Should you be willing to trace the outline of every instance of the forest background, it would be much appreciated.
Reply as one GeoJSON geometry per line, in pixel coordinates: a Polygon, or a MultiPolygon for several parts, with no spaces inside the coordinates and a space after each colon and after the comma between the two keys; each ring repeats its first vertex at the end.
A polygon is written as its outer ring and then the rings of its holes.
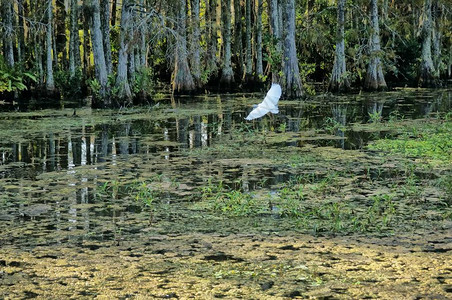
{"type": "Polygon", "coordinates": [[[437,87],[452,79],[452,0],[359,0],[355,1],[337,0],[171,0],[167,1],[145,0],[1,0],[0,100],[48,97],[56,99],[82,99],[91,94],[93,107],[117,107],[148,102],[158,89],[171,86],[172,93],[189,94],[210,91],[260,90],[273,81],[282,84],[285,98],[296,98],[321,91],[342,92],[359,89],[382,90],[396,86],[437,87]]]}

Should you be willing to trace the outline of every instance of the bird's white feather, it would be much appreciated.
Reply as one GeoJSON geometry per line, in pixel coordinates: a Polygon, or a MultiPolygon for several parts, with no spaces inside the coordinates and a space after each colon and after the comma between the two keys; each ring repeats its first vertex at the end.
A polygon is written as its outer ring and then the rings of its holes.
{"type": "Polygon", "coordinates": [[[269,112],[274,113],[274,114],[279,113],[278,105],[279,97],[280,99],[282,93],[281,86],[278,84],[272,84],[271,88],[270,89],[267,93],[265,98],[264,99],[256,108],[251,111],[249,115],[244,119],[248,120],[252,120],[263,116],[267,113],[269,112]]]}

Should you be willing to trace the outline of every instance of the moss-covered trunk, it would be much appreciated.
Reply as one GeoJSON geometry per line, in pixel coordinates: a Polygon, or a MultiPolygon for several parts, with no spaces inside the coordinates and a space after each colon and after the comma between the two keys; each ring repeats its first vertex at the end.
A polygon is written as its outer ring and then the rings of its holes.
{"type": "Polygon", "coordinates": [[[70,5],[70,28],[69,51],[69,73],[72,79],[76,75],[76,71],[80,68],[81,63],[80,54],[80,41],[78,23],[79,12],[77,0],[71,0],[70,5]]]}
{"type": "Polygon", "coordinates": [[[262,30],[263,32],[262,24],[263,2],[263,0],[257,0],[256,22],[256,74],[258,77],[258,79],[261,79],[263,75],[263,55],[262,50],[263,46],[262,41],[262,30]]]}
{"type": "Polygon", "coordinates": [[[217,49],[217,38],[218,40],[217,33],[218,28],[217,25],[217,13],[216,15],[217,0],[207,0],[206,7],[206,18],[207,30],[206,34],[207,34],[206,38],[208,46],[207,51],[206,58],[207,60],[206,65],[207,71],[211,77],[217,74],[217,55],[216,57],[217,49]]]}
{"type": "Polygon", "coordinates": [[[47,13],[46,36],[46,90],[51,93],[55,90],[55,86],[53,72],[53,67],[52,48],[53,46],[52,41],[53,31],[52,27],[53,19],[53,9],[52,0],[47,0],[47,13]]]}
{"type": "Polygon", "coordinates": [[[431,52],[432,44],[432,0],[425,0],[424,3],[423,13],[422,36],[422,45],[421,60],[419,69],[418,84],[421,87],[430,87],[436,85],[436,75],[432,57],[432,50],[431,52]]]}
{"type": "Polygon", "coordinates": [[[120,24],[119,48],[118,57],[117,71],[116,84],[117,94],[118,100],[122,103],[126,104],[130,104],[132,100],[132,93],[129,85],[127,73],[128,55],[129,43],[130,39],[129,35],[130,35],[129,23],[131,22],[131,17],[129,0],[124,0],[122,4],[120,24]]]}
{"type": "Polygon", "coordinates": [[[371,5],[370,9],[371,13],[371,35],[369,40],[370,42],[370,61],[367,70],[366,78],[365,83],[365,88],[369,90],[384,90],[388,88],[385,81],[383,72],[382,67],[381,55],[380,36],[377,0],[371,0],[371,5]]]}
{"type": "Polygon", "coordinates": [[[297,54],[295,42],[295,0],[285,0],[284,15],[285,30],[284,33],[284,45],[283,68],[284,79],[283,88],[283,93],[286,97],[291,98],[301,97],[303,93],[302,85],[299,71],[297,54]]]}
{"type": "Polygon", "coordinates": [[[195,84],[189,67],[188,60],[187,48],[186,31],[186,0],[179,0],[177,8],[177,30],[175,50],[175,65],[173,75],[173,82],[172,86],[173,92],[181,93],[193,91],[195,88],[195,84]]]}
{"type": "Polygon", "coordinates": [[[222,73],[220,81],[224,86],[229,87],[234,81],[234,76],[233,72],[231,59],[232,55],[231,48],[231,0],[226,0],[221,2],[222,4],[221,11],[222,15],[223,33],[223,41],[224,53],[223,62],[222,73]]]}
{"type": "Polygon", "coordinates": [[[245,81],[252,81],[253,79],[253,68],[252,47],[252,37],[251,14],[252,10],[251,9],[251,0],[245,0],[245,37],[246,41],[245,58],[245,81]]]}
{"type": "Polygon", "coordinates": [[[280,22],[279,17],[279,7],[278,0],[269,0],[268,7],[269,5],[270,29],[273,40],[273,43],[270,44],[270,67],[272,79],[272,82],[276,83],[280,83],[280,73],[282,69],[281,67],[282,47],[282,38],[280,22]]]}
{"type": "Polygon", "coordinates": [[[200,17],[199,19],[200,11],[200,0],[191,0],[191,17],[192,33],[190,43],[191,53],[192,53],[190,61],[191,68],[193,77],[196,87],[201,87],[201,51],[200,42],[201,38],[200,25],[200,17]]]}
{"type": "Polygon", "coordinates": [[[346,71],[345,46],[344,35],[345,29],[345,10],[346,0],[339,0],[337,4],[337,22],[336,43],[334,63],[329,85],[329,91],[335,92],[339,92],[348,90],[350,86],[346,71]]]}
{"type": "Polygon", "coordinates": [[[103,48],[105,56],[105,61],[107,74],[112,74],[113,67],[112,62],[112,56],[110,36],[110,0],[101,0],[100,6],[101,12],[100,17],[101,15],[101,24],[103,43],[103,48]]]}
{"type": "Polygon", "coordinates": [[[234,0],[234,48],[234,63],[236,67],[236,73],[242,75],[243,73],[243,47],[242,36],[243,36],[242,32],[243,28],[242,19],[242,9],[241,0],[234,0]]]}
{"type": "Polygon", "coordinates": [[[14,52],[14,44],[13,15],[14,11],[13,10],[12,0],[6,0],[1,7],[3,8],[4,30],[4,38],[3,36],[4,50],[5,58],[6,62],[9,67],[13,67],[15,63],[14,52]]]}

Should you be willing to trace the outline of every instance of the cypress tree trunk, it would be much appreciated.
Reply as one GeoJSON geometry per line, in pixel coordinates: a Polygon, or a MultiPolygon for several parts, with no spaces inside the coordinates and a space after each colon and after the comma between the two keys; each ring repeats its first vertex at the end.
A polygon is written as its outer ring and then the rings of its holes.
{"type": "Polygon", "coordinates": [[[42,51],[42,44],[38,33],[34,32],[33,34],[34,38],[35,65],[36,71],[37,69],[38,85],[40,87],[42,87],[44,83],[44,72],[42,59],[43,55],[42,51]]]}
{"type": "Polygon", "coordinates": [[[440,23],[442,11],[438,2],[438,0],[433,0],[432,7],[432,17],[433,21],[432,28],[432,35],[433,57],[433,63],[435,71],[435,77],[440,79],[441,59],[441,42],[442,38],[441,27],[441,21],[440,23]]]}
{"type": "Polygon", "coordinates": [[[425,0],[424,3],[423,19],[422,32],[422,50],[420,67],[418,83],[419,86],[424,87],[435,86],[436,84],[435,71],[432,58],[432,54],[431,50],[432,44],[432,4],[431,0],[425,0]]]}
{"type": "Polygon", "coordinates": [[[53,92],[55,88],[53,72],[53,68],[52,47],[53,47],[52,40],[53,31],[52,29],[53,15],[53,11],[52,0],[47,0],[47,14],[46,37],[46,88],[48,92],[53,92]]]}
{"type": "Polygon", "coordinates": [[[380,56],[381,55],[380,40],[379,20],[378,15],[378,7],[377,0],[371,0],[371,26],[370,49],[370,53],[371,59],[367,71],[365,83],[365,88],[369,90],[382,90],[387,89],[387,87],[382,69],[382,64],[380,56]]]}
{"type": "Polygon", "coordinates": [[[282,60],[281,62],[282,52],[282,35],[281,31],[282,29],[280,25],[279,14],[279,9],[278,0],[269,0],[270,20],[271,25],[270,27],[273,38],[276,42],[275,47],[270,50],[271,62],[272,82],[276,83],[280,83],[280,77],[279,75],[282,70],[281,68],[282,60]]]}
{"type": "Polygon", "coordinates": [[[217,69],[217,60],[216,56],[217,50],[217,19],[216,10],[217,4],[217,0],[207,0],[206,9],[206,21],[208,28],[207,36],[206,40],[208,41],[207,58],[207,70],[212,74],[216,73],[217,69]]]}
{"type": "Polygon", "coordinates": [[[25,6],[24,0],[18,0],[18,22],[19,28],[18,33],[19,31],[18,38],[18,60],[20,61],[24,61],[27,50],[26,46],[25,45],[25,24],[24,19],[26,18],[25,13],[25,9],[24,4],[25,6]]]}
{"type": "Polygon", "coordinates": [[[100,7],[99,0],[90,0],[90,4],[92,11],[92,27],[91,31],[93,54],[96,77],[100,84],[100,96],[104,107],[110,107],[111,103],[109,99],[107,87],[108,81],[106,64],[105,57],[102,34],[101,28],[100,7]]]}
{"type": "Polygon", "coordinates": [[[101,28],[103,40],[103,51],[104,49],[106,68],[107,74],[112,74],[113,67],[112,64],[111,41],[110,43],[110,0],[101,0],[100,6],[101,12],[101,28]]]}
{"type": "Polygon", "coordinates": [[[246,36],[245,67],[246,65],[245,74],[245,82],[251,81],[253,76],[252,77],[253,70],[252,47],[252,39],[251,34],[252,30],[251,21],[251,0],[245,0],[245,24],[246,28],[245,29],[246,36]]]}
{"type": "Polygon", "coordinates": [[[128,55],[129,35],[129,24],[131,21],[130,15],[131,17],[130,9],[129,0],[123,0],[122,7],[120,25],[119,48],[117,69],[116,86],[118,90],[117,96],[121,102],[125,102],[126,104],[130,104],[132,99],[132,95],[129,84],[127,74],[128,55]]]}
{"type": "Polygon", "coordinates": [[[80,42],[79,31],[78,18],[79,16],[77,0],[71,0],[70,7],[70,35],[69,58],[69,71],[72,78],[76,75],[76,70],[80,67],[81,63],[80,52],[80,42]]]}
{"type": "Polygon", "coordinates": [[[285,29],[284,46],[283,67],[284,81],[282,90],[284,94],[289,98],[301,97],[303,93],[302,85],[300,76],[299,71],[295,40],[295,0],[285,0],[284,15],[285,29]]]}
{"type": "Polygon", "coordinates": [[[337,92],[344,91],[348,90],[350,86],[347,76],[346,70],[345,49],[344,33],[345,15],[345,8],[346,0],[338,0],[337,9],[337,24],[336,43],[335,56],[332,74],[329,85],[329,90],[333,92],[337,92]]]}
{"type": "Polygon", "coordinates": [[[5,26],[4,45],[5,51],[5,55],[6,63],[9,67],[13,67],[15,63],[14,52],[14,47],[13,22],[14,14],[12,0],[7,0],[3,3],[5,26]]]}
{"type": "Polygon", "coordinates": [[[186,0],[178,0],[177,15],[177,32],[175,50],[175,65],[173,79],[173,92],[187,92],[195,90],[195,84],[189,67],[187,53],[186,26],[186,0]]]}
{"type": "Polygon", "coordinates": [[[243,28],[242,23],[242,11],[241,0],[234,0],[234,48],[235,60],[234,62],[236,66],[236,72],[241,75],[243,74],[243,55],[242,32],[243,28]]]}
{"type": "Polygon", "coordinates": [[[256,16],[257,20],[256,25],[256,74],[260,80],[262,80],[261,79],[263,75],[263,66],[262,45],[262,20],[263,4],[263,0],[258,0],[257,3],[257,11],[256,16]]]}
{"type": "Polygon", "coordinates": [[[90,17],[89,13],[87,9],[83,9],[83,71],[85,78],[89,78],[91,74],[91,66],[89,54],[91,53],[90,43],[89,32],[90,17]]]}
{"type": "Polygon", "coordinates": [[[134,81],[135,83],[136,69],[136,64],[135,55],[136,49],[133,48],[135,47],[132,47],[128,55],[128,80],[132,85],[133,86],[134,81]]]}
{"type": "Polygon", "coordinates": [[[201,37],[200,28],[200,21],[199,17],[200,13],[200,0],[191,0],[191,20],[192,26],[191,45],[191,51],[192,55],[190,60],[193,77],[196,87],[201,87],[201,63],[200,59],[201,55],[200,41],[201,37]]]}
{"type": "Polygon", "coordinates": [[[230,86],[234,81],[234,76],[232,68],[231,57],[232,56],[231,49],[231,10],[230,12],[231,4],[231,0],[226,0],[221,2],[222,3],[222,7],[221,11],[222,15],[223,31],[223,38],[224,54],[223,63],[222,74],[220,82],[226,86],[230,86]]]}
{"type": "MultiPolygon", "coordinates": [[[[146,43],[147,27],[147,23],[145,22],[141,22],[140,31],[140,66],[145,67],[147,67],[147,48],[146,43]]],[[[146,8],[144,2],[144,0],[140,0],[141,11],[140,15],[140,19],[144,21],[144,13],[146,12],[146,8]]]]}

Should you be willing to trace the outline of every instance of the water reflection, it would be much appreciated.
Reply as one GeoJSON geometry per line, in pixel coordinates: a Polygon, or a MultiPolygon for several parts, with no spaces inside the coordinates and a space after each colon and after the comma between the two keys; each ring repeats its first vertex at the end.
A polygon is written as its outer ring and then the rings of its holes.
{"type": "Polygon", "coordinates": [[[345,149],[345,133],[343,129],[347,123],[346,124],[347,106],[343,104],[333,104],[332,109],[333,120],[338,124],[340,125],[335,128],[335,135],[341,138],[337,142],[339,147],[343,149],[345,149]]]}
{"type": "MultiPolygon", "coordinates": [[[[166,159],[170,158],[173,152],[186,148],[208,147],[214,138],[226,132],[236,124],[242,123],[246,111],[239,107],[230,107],[219,95],[213,98],[217,113],[189,117],[171,118],[163,121],[143,120],[133,120],[76,128],[65,134],[50,132],[44,136],[9,144],[0,143],[1,165],[7,165],[15,163],[25,163],[29,172],[23,172],[25,177],[33,177],[43,172],[49,172],[67,169],[72,170],[78,166],[95,165],[102,162],[110,161],[115,164],[119,155],[125,159],[128,155],[143,153],[164,153],[166,159]]],[[[333,142],[334,145],[343,149],[358,149],[363,147],[372,136],[364,132],[344,131],[343,127],[353,123],[363,123],[388,119],[392,116],[407,118],[426,117],[439,112],[448,112],[452,109],[451,92],[447,90],[433,94],[426,92],[417,92],[413,94],[389,93],[367,97],[363,95],[321,98],[320,102],[292,102],[280,107],[281,114],[269,122],[266,118],[248,124],[252,126],[279,126],[283,123],[287,132],[298,132],[308,129],[324,128],[326,118],[331,118],[339,125],[332,134],[340,138],[333,141],[317,141],[320,145],[333,142]]],[[[14,176],[12,169],[4,168],[0,174],[2,178],[14,176]]],[[[173,109],[179,109],[178,104],[173,101],[173,109]]],[[[298,142],[289,142],[295,147],[298,142]]]]}

